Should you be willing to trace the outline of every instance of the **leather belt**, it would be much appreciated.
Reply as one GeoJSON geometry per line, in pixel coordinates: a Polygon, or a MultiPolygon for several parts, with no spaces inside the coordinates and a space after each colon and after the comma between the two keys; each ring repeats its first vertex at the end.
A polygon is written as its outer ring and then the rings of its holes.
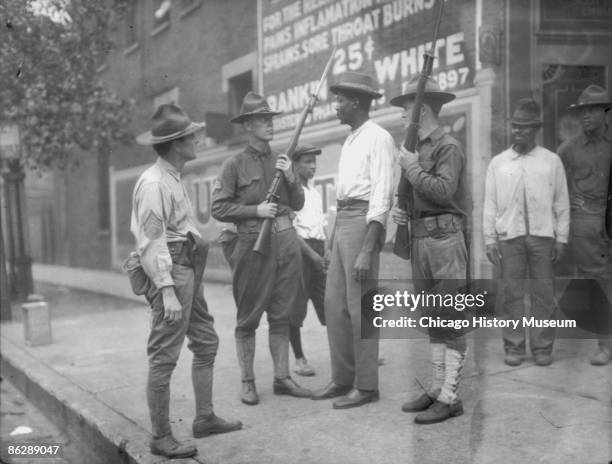
{"type": "Polygon", "coordinates": [[[446,213],[413,220],[411,222],[412,230],[412,234],[414,238],[432,237],[437,238],[449,233],[455,233],[462,230],[462,226],[463,220],[462,216],[446,213]]]}
{"type": "Polygon", "coordinates": [[[344,200],[337,200],[337,210],[344,210],[369,208],[369,201],[365,200],[348,198],[344,200]]]}
{"type": "MultiPolygon", "coordinates": [[[[238,233],[245,234],[252,234],[259,233],[264,219],[252,219],[250,220],[243,221],[237,224],[238,233]]],[[[293,221],[289,215],[283,215],[281,216],[275,217],[271,230],[274,232],[280,232],[289,229],[293,229],[293,221]]]]}

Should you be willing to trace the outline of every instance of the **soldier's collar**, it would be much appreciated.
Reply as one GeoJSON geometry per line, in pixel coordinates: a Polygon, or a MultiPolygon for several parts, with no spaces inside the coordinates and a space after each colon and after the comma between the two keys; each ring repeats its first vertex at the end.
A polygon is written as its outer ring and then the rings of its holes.
{"type": "Polygon", "coordinates": [[[269,145],[267,145],[266,150],[262,152],[258,150],[250,144],[248,144],[246,149],[245,152],[253,156],[259,157],[260,156],[267,156],[271,154],[271,150],[269,145]]]}

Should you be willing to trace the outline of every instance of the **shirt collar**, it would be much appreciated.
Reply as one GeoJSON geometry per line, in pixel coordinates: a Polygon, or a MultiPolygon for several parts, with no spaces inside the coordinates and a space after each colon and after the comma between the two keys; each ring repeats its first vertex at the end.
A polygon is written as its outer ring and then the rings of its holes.
{"type": "Polygon", "coordinates": [[[445,132],[440,126],[436,127],[421,139],[419,141],[420,145],[426,142],[427,140],[431,140],[432,143],[434,143],[441,139],[445,134],[445,132]]]}
{"type": "Polygon", "coordinates": [[[538,145],[536,144],[530,151],[524,154],[519,153],[515,150],[513,146],[511,147],[512,155],[513,153],[512,159],[516,160],[522,157],[529,156],[535,156],[538,145]]]}
{"type": "Polygon", "coordinates": [[[262,152],[258,150],[254,147],[252,145],[248,144],[245,150],[245,153],[250,155],[254,157],[268,156],[272,152],[268,144],[266,150],[262,152]]]}
{"type": "Polygon", "coordinates": [[[158,156],[157,163],[159,167],[167,172],[171,175],[176,179],[180,181],[181,175],[181,174],[178,169],[166,160],[163,158],[158,156]]]}
{"type": "Polygon", "coordinates": [[[600,133],[593,134],[591,133],[587,135],[584,131],[581,135],[581,142],[586,145],[587,144],[595,144],[600,142],[605,139],[605,133],[599,134],[600,133]]]}

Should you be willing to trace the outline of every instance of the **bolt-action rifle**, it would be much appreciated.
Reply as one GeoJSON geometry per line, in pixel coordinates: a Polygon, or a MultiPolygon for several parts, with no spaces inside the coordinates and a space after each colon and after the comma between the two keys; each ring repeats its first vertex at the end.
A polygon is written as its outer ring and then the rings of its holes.
{"type": "MultiPolygon", "coordinates": [[[[432,72],[435,49],[442,17],[445,0],[439,0],[440,6],[432,42],[429,50],[424,53],[423,60],[422,70],[418,81],[414,104],[412,109],[411,120],[407,130],[406,137],[403,145],[406,150],[414,153],[418,139],[418,131],[426,84],[432,72]]],[[[408,212],[408,224],[398,226],[397,228],[393,251],[398,256],[406,260],[410,259],[411,248],[410,227],[410,214],[412,213],[413,201],[413,194],[412,187],[406,177],[406,171],[402,169],[397,193],[398,205],[403,210],[408,212]]]]}
{"type": "MultiPolygon", "coordinates": [[[[292,160],[301,132],[308,116],[313,110],[318,99],[318,95],[323,85],[330,70],[331,66],[337,47],[334,47],[315,91],[311,96],[306,106],[302,111],[286,152],[287,157],[292,160]]],[[[267,254],[272,224],[274,220],[273,218],[265,218],[253,249],[255,252],[263,255],[267,254]]],[[[269,203],[278,203],[280,190],[283,179],[283,171],[277,170],[267,193],[265,201],[269,203]]]]}

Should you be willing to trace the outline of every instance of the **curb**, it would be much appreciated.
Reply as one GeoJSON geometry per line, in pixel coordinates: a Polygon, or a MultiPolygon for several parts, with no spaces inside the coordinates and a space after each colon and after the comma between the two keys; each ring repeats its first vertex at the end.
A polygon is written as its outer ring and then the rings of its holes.
{"type": "MultiPolygon", "coordinates": [[[[88,461],[92,464],[149,464],[165,462],[165,458],[151,455],[148,446],[151,436],[147,431],[115,410],[107,406],[95,397],[18,346],[5,338],[2,341],[0,365],[1,375],[14,385],[44,414],[50,418],[71,440],[82,444],[81,448],[89,452],[88,461]]],[[[182,459],[181,463],[194,464],[200,462],[194,459],[182,459]]]]}

